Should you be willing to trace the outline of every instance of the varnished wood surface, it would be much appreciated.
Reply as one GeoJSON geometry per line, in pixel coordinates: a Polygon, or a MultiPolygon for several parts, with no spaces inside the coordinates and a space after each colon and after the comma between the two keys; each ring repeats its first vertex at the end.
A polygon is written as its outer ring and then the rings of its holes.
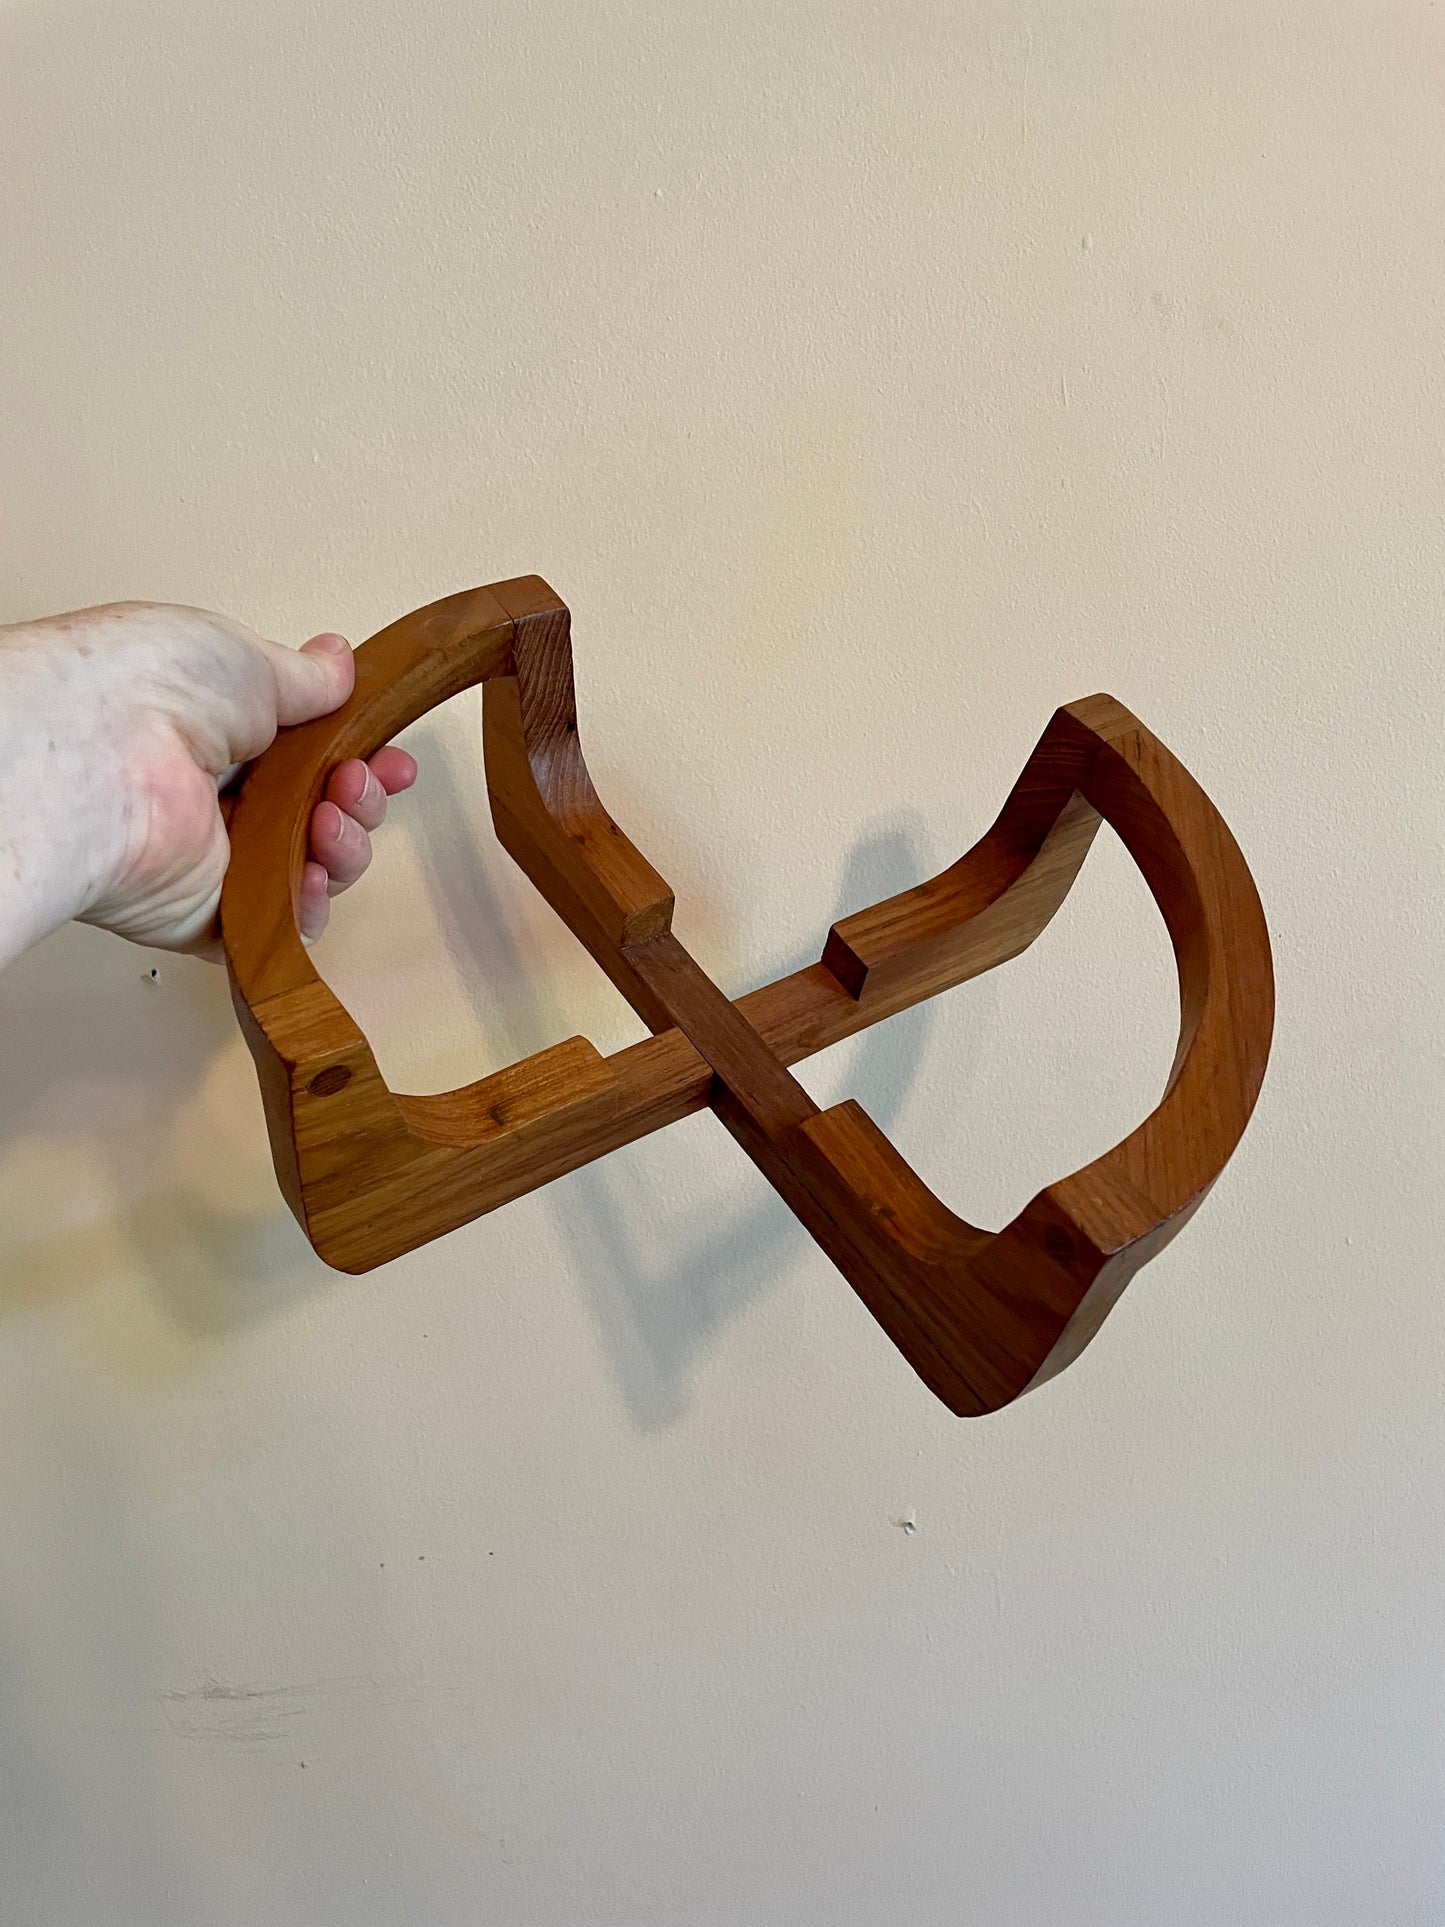
{"type": "Polygon", "coordinates": [[[284,734],[248,774],[234,816],[222,924],[237,1009],[255,1055],[281,1187],[320,1254],[341,1269],[366,1270],[708,1103],[783,1196],[932,1389],[958,1413],[992,1411],[1076,1357],[1134,1271],[1188,1220],[1238,1141],[1260,1086],[1272,1025],[1272,978],[1263,916],[1247,868],[1224,822],[1179,762],[1112,698],[1095,696],[1056,712],[991,831],[942,875],[836,924],[820,961],[733,1002],[704,975],[671,931],[672,891],[604,810],[585,767],[576,713],[567,611],[548,586],[531,576],[451,598],[393,624],[357,652],[358,689],[342,711],[284,734]],[[457,1091],[428,1098],[390,1093],[361,1032],[319,978],[296,934],[294,908],[310,811],[337,763],[370,752],[430,706],[484,681],[485,751],[493,818],[500,839],[656,1034],[606,1060],[578,1037],[457,1091]],[[855,1103],[820,1111],[788,1071],[805,1056],[1021,952],[1044,928],[1071,885],[1102,817],[1117,829],[1159,902],[1176,952],[1181,988],[1181,1041],[1162,1105],[1114,1151],[1042,1193],[996,1236],[966,1224],[933,1195],[855,1103]]]}

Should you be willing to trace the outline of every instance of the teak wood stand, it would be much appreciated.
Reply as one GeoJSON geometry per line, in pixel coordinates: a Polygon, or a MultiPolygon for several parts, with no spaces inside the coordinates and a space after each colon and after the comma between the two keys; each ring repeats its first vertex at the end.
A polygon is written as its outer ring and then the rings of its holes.
{"type": "Polygon", "coordinates": [[[1055,1374],[1082,1351],[1131,1277],[1192,1215],[1239,1141],[1260,1088],[1273,1026],[1269,940],[1254,883],[1229,828],[1190,774],[1128,710],[1100,694],[1056,711],[991,830],[939,876],[834,924],[818,962],[732,1001],[702,971],[672,933],[672,891],[602,808],[583,759],[576,718],[568,610],[541,579],[527,576],[454,595],[401,618],[357,649],[355,693],[338,712],[284,732],[247,773],[231,821],[232,855],[220,909],[234,1002],[257,1065],[279,1185],[316,1251],[333,1267],[361,1273],[704,1106],[710,1106],[822,1247],[927,1385],[958,1415],[989,1413],[1055,1374]],[[298,936],[295,907],[313,809],[337,764],[369,754],[432,707],[483,682],[485,770],[497,836],[654,1033],[607,1059],[578,1036],[448,1094],[412,1097],[388,1089],[364,1034],[316,972],[298,936]],[[1159,903],[1176,955],[1182,1008],[1179,1045],[1160,1106],[1113,1150],[1039,1194],[998,1234],[971,1227],[933,1195],[855,1101],[820,1111],[787,1068],[812,1053],[1021,953],[1043,929],[1066,895],[1102,818],[1114,827],[1159,903]]]}

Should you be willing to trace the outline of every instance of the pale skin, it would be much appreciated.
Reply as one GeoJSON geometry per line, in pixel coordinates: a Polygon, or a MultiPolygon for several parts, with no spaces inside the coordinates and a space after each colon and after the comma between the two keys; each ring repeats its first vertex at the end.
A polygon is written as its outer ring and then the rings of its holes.
{"type": "MultiPolygon", "coordinates": [[[[287,727],[338,708],[352,690],[355,663],[343,637],[323,632],[293,650],[212,612],[167,604],[122,601],[0,628],[0,968],[69,920],[88,922],[149,947],[219,958],[216,913],[229,852],[222,797],[241,769],[287,727]]],[[[304,941],[314,941],[326,925],[330,899],[360,878],[371,858],[370,836],[385,818],[388,797],[410,787],[418,771],[409,753],[389,745],[367,760],[345,762],[333,772],[313,816],[297,917],[304,941]]]]}

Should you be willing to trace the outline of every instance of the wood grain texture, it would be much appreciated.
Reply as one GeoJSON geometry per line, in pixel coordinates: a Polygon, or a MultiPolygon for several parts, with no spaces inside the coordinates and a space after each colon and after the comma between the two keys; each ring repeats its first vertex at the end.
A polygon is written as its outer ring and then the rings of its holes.
{"type": "Polygon", "coordinates": [[[567,609],[544,582],[531,576],[450,598],[394,624],[358,651],[358,690],[341,712],[284,734],[248,774],[235,812],[222,924],[237,1010],[256,1058],[280,1185],[319,1253],[344,1270],[366,1270],[708,1103],[818,1241],[928,1385],[959,1414],[993,1411],[1078,1356],[1135,1270],[1187,1221],[1238,1142],[1260,1086],[1273,1022],[1271,959],[1258,895],[1228,828],[1182,765],[1111,697],[1095,696],[1056,712],[992,829],[941,875],[835,924],[819,962],[733,1001],[708,979],[671,931],[672,891],[605,811],[585,766],[576,712],[567,609]],[[488,790],[498,837],[655,1033],[606,1060],[579,1037],[443,1096],[409,1097],[387,1090],[364,1037],[317,975],[296,935],[295,906],[310,811],[337,762],[368,753],[430,706],[482,681],[488,790]],[[1070,887],[1101,820],[1110,821],[1136,860],[1165,918],[1179,967],[1181,1040],[1162,1102],[1136,1132],[1084,1170],[1046,1189],[997,1235],[970,1226],[933,1195],[854,1102],[819,1111],[788,1068],[813,1052],[1019,954],[1044,928],[1070,887]]]}

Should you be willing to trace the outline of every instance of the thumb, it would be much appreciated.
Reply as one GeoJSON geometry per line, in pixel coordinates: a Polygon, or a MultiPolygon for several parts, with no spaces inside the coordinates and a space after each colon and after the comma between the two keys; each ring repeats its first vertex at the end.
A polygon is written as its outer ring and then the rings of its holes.
{"type": "Polygon", "coordinates": [[[296,651],[274,643],[265,645],[276,685],[276,718],[279,726],[297,724],[335,710],[351,695],[355,677],[354,658],[347,640],[334,632],[313,636],[296,651]]]}

